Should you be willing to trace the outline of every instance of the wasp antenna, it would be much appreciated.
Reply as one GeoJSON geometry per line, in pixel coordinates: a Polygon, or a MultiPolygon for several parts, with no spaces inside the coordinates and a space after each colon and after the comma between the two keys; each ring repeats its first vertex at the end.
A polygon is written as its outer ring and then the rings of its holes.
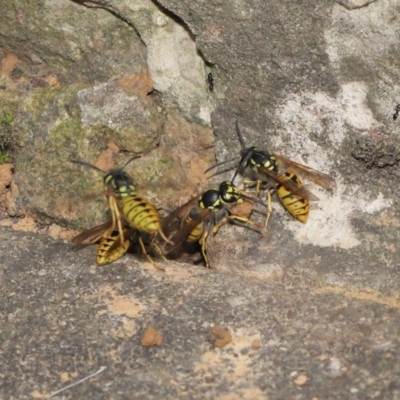
{"type": "Polygon", "coordinates": [[[239,127],[238,120],[236,120],[236,130],[239,140],[240,143],[241,145],[243,151],[246,147],[243,135],[242,134],[239,127]]]}
{"type": "Polygon", "coordinates": [[[134,160],[138,158],[141,158],[141,155],[136,155],[132,157],[123,165],[122,169],[121,167],[122,171],[126,166],[134,160]]]}
{"type": "Polygon", "coordinates": [[[105,174],[106,172],[103,170],[99,168],[94,165],[84,161],[78,160],[72,160],[71,158],[70,162],[82,165],[96,170],[101,172],[105,174]]]}
{"type": "Polygon", "coordinates": [[[240,170],[246,166],[252,155],[252,149],[254,148],[246,148],[244,138],[241,132],[239,126],[237,118],[236,121],[236,130],[239,140],[242,149],[241,150],[242,159],[241,159],[237,168],[231,180],[231,183],[233,183],[237,175],[240,171],[240,170]]]}
{"type": "Polygon", "coordinates": [[[252,151],[248,151],[245,149],[247,152],[242,158],[239,163],[231,180],[232,185],[233,184],[236,177],[242,168],[244,168],[247,164],[252,155],[252,151]]]}
{"type": "MultiPolygon", "coordinates": [[[[233,161],[238,157],[234,157],[234,158],[228,160],[222,161],[213,165],[204,171],[204,175],[205,174],[213,169],[225,164],[229,163],[229,162],[233,161]]],[[[233,168],[230,168],[230,169],[220,172],[220,173],[228,171],[233,168]]],[[[213,177],[215,175],[214,173],[213,177]]]]}
{"type": "Polygon", "coordinates": [[[240,197],[244,199],[246,199],[255,203],[263,205],[265,207],[267,207],[267,204],[263,201],[253,197],[245,195],[241,193],[240,192],[240,197]]]}
{"type": "Polygon", "coordinates": [[[222,174],[231,170],[233,168],[228,168],[230,169],[226,169],[219,171],[218,171],[208,177],[207,179],[210,179],[215,176],[222,174]]]}
{"type": "Polygon", "coordinates": [[[232,185],[233,184],[236,177],[238,173],[241,166],[240,164],[236,169],[234,174],[231,180],[232,185]]]}

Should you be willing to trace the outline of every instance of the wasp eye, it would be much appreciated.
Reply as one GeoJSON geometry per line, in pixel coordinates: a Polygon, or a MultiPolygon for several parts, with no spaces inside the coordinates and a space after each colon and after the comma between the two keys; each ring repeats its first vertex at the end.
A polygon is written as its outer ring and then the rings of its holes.
{"type": "Polygon", "coordinates": [[[105,175],[103,180],[105,185],[109,185],[111,184],[112,186],[113,182],[113,176],[112,174],[109,174],[105,175]]]}

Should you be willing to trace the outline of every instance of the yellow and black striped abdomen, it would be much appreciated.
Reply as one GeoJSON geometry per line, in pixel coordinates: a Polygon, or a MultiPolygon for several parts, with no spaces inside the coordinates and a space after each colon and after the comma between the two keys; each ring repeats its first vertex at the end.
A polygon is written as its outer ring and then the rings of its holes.
{"type": "Polygon", "coordinates": [[[132,194],[119,200],[120,210],[126,221],[131,227],[147,233],[152,233],[159,232],[161,228],[159,215],[156,209],[149,200],[143,197],[132,194]]]}
{"type": "MultiPolygon", "coordinates": [[[[204,222],[202,221],[190,232],[186,240],[184,240],[188,243],[194,243],[199,242],[204,232],[204,222]]],[[[188,217],[186,222],[187,222],[189,225],[192,220],[188,217]]]]}
{"type": "MultiPolygon", "coordinates": [[[[307,221],[309,213],[309,200],[296,195],[289,191],[286,187],[279,183],[276,188],[277,195],[283,205],[292,216],[298,220],[304,223],[307,221]]],[[[303,185],[302,181],[292,172],[287,172],[281,176],[286,180],[292,180],[298,187],[302,187],[303,185]]]]}
{"type": "Polygon", "coordinates": [[[113,262],[117,260],[123,256],[127,251],[130,246],[131,242],[129,238],[126,238],[123,244],[119,246],[112,250],[110,250],[111,248],[117,240],[120,240],[120,235],[118,230],[115,230],[109,235],[102,239],[98,247],[96,258],[97,265],[105,265],[113,262]]]}

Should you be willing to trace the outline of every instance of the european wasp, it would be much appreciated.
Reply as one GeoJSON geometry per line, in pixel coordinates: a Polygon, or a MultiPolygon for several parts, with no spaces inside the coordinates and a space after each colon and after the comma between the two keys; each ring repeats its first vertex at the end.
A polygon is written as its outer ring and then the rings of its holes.
{"type": "MultiPolygon", "coordinates": [[[[169,241],[164,234],[161,228],[160,217],[157,210],[151,202],[146,198],[137,193],[136,184],[130,176],[123,170],[130,162],[139,156],[135,156],[127,161],[125,165],[121,168],[113,169],[107,172],[102,170],[95,166],[86,162],[77,160],[71,160],[72,162],[92,168],[104,174],[104,179],[105,193],[112,218],[109,228],[101,235],[101,239],[109,238],[116,229],[119,234],[120,246],[123,248],[125,244],[126,232],[123,227],[124,223],[128,224],[132,234],[136,231],[154,236],[158,233],[165,241],[169,241]]],[[[163,270],[157,266],[146,250],[140,233],[138,239],[142,252],[151,263],[158,269],[163,270]]],[[[111,250],[115,249],[117,245],[112,245],[111,250]]]]}
{"type": "MultiPolygon", "coordinates": [[[[270,185],[276,188],[277,195],[285,208],[293,217],[304,223],[307,221],[309,210],[309,201],[318,201],[319,199],[304,187],[302,182],[297,174],[301,174],[306,176],[322,187],[328,190],[333,190],[337,187],[334,179],[328,175],[279,155],[256,149],[256,147],[246,147],[237,120],[236,123],[236,131],[241,145],[240,160],[236,170],[232,179],[232,183],[239,173],[246,179],[245,184],[255,184],[257,188],[257,197],[262,186],[267,188],[267,196],[268,210],[271,211],[271,206],[270,185]]],[[[204,172],[207,172],[214,168],[229,162],[233,160],[229,160],[216,164],[204,172]]],[[[268,223],[268,217],[265,224],[265,230],[268,223]]]]}
{"type": "Polygon", "coordinates": [[[165,248],[166,252],[170,254],[185,244],[199,243],[207,268],[210,267],[206,252],[207,242],[207,238],[211,232],[216,235],[221,226],[229,222],[238,221],[251,225],[256,228],[261,228],[260,225],[250,220],[249,218],[233,214],[229,210],[233,205],[240,204],[247,200],[265,205],[265,204],[254,198],[247,196],[238,189],[235,185],[230,182],[222,182],[218,189],[214,188],[210,189],[195,197],[171,213],[163,220],[162,224],[164,232],[174,232],[171,238],[173,245],[165,248]]]}

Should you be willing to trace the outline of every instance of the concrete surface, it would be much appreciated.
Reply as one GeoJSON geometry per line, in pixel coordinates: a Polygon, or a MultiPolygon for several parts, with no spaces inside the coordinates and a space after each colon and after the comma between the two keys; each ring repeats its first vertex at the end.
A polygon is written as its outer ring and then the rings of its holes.
{"type": "Polygon", "coordinates": [[[55,395],[54,399],[358,399],[400,399],[399,325],[399,294],[380,293],[371,289],[351,287],[351,278],[342,286],[327,285],[289,267],[283,274],[269,277],[247,276],[170,262],[163,263],[166,273],[158,272],[144,260],[133,255],[127,255],[118,262],[105,267],[97,267],[94,262],[94,246],[75,253],[68,242],[0,227],[1,318],[0,399],[41,399],[100,370],[97,375],[55,395]],[[215,324],[228,328],[234,340],[224,348],[214,348],[210,342],[210,331],[215,324]],[[141,347],[141,337],[147,326],[152,326],[164,336],[163,342],[157,347],[141,347]]]}

